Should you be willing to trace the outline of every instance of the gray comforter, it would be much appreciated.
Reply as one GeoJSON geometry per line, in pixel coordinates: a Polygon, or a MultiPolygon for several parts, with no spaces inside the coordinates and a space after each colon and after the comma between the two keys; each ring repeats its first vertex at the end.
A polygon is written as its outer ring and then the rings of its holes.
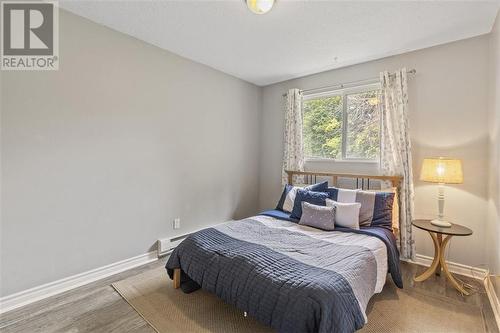
{"type": "Polygon", "coordinates": [[[173,252],[165,266],[171,278],[174,268],[182,268],[182,281],[193,283],[210,292],[280,332],[352,332],[362,327],[366,321],[365,309],[371,296],[381,290],[387,273],[387,256],[384,243],[374,237],[335,231],[325,233],[312,228],[300,226],[294,223],[261,216],[228,223],[194,233],[184,240],[173,252]]]}

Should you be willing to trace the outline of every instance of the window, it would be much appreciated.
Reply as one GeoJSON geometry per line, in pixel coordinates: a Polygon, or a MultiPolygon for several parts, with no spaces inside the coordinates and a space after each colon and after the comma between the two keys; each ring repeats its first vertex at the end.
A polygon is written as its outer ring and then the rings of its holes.
{"type": "Polygon", "coordinates": [[[378,160],[380,148],[380,113],[379,109],[380,87],[377,83],[348,89],[337,90],[325,93],[304,96],[303,105],[303,126],[304,154],[307,159],[361,160],[378,160]]]}

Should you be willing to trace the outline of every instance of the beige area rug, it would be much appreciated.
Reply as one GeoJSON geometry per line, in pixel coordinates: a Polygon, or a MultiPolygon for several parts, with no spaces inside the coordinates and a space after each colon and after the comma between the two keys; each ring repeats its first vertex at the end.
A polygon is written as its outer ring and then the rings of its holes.
{"type": "MultiPolygon", "coordinates": [[[[122,296],[157,332],[164,333],[189,332],[271,332],[273,331],[250,317],[244,317],[242,312],[234,307],[226,304],[215,296],[202,290],[187,294],[173,288],[164,268],[161,267],[115,283],[112,285],[122,296]]],[[[427,295],[414,291],[400,290],[388,283],[381,294],[374,296],[368,305],[368,324],[359,332],[484,332],[485,327],[479,307],[474,306],[427,295]]]]}

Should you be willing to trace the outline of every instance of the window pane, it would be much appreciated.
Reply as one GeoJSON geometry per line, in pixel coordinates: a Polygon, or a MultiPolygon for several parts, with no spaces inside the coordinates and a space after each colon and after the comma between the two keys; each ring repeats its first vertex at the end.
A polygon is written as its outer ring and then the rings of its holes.
{"type": "Polygon", "coordinates": [[[304,153],[306,158],[329,158],[340,159],[342,155],[342,96],[337,95],[306,100],[303,103],[303,129],[304,153]]]}
{"type": "Polygon", "coordinates": [[[347,102],[347,120],[346,143],[346,158],[363,159],[377,159],[379,155],[380,137],[380,127],[379,98],[379,90],[375,90],[365,92],[347,95],[346,104],[347,102]]]}

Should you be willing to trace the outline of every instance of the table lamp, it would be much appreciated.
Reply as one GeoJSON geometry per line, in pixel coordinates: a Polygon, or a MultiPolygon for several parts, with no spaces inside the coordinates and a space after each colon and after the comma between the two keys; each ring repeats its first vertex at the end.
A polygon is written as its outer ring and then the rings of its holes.
{"type": "Polygon", "coordinates": [[[427,182],[438,183],[438,218],[431,221],[432,224],[441,227],[451,227],[451,223],[445,220],[443,215],[444,207],[444,184],[459,184],[463,183],[463,177],[461,161],[457,159],[453,159],[438,157],[440,158],[426,158],[424,159],[421,171],[420,180],[427,182]]]}

